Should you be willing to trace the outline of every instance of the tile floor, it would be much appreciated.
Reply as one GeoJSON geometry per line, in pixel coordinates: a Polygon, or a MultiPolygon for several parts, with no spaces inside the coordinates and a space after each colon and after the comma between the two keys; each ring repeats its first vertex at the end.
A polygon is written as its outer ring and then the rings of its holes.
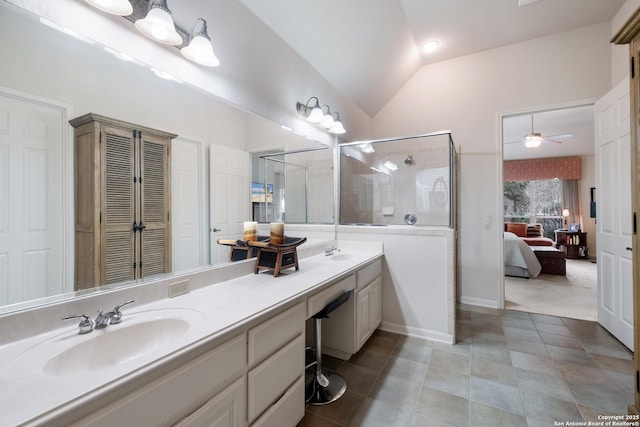
{"type": "Polygon", "coordinates": [[[633,362],[631,353],[594,322],[514,311],[461,306],[458,312],[457,329],[459,343],[453,346],[377,331],[359,353],[347,361],[325,357],[325,364],[341,373],[347,381],[348,390],[338,402],[324,406],[309,406],[298,427],[377,426],[385,427],[496,426],[553,426],[555,421],[582,421],[597,420],[598,414],[625,414],[629,403],[633,401],[633,362]]]}

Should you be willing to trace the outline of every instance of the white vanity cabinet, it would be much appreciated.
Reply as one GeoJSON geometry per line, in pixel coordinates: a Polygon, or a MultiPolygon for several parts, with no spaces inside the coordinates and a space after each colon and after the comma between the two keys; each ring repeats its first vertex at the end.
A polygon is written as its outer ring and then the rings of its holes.
{"type": "Polygon", "coordinates": [[[381,274],[381,259],[356,272],[357,289],[356,287],[356,321],[357,349],[358,351],[369,338],[381,322],[382,313],[381,308],[381,285],[382,281],[381,274]]]}
{"type": "MultiPolygon", "coordinates": [[[[382,260],[378,259],[328,288],[309,298],[309,317],[321,310],[325,305],[345,291],[353,290],[352,296],[347,302],[330,314],[328,318],[322,320],[322,341],[323,353],[345,360],[355,354],[369,338],[381,322],[381,288],[382,260]]],[[[309,332],[310,337],[314,336],[309,332]]]]}
{"type": "Polygon", "coordinates": [[[128,393],[115,401],[104,406],[72,425],[74,426],[111,427],[115,425],[128,426],[170,426],[180,421],[186,426],[206,425],[225,426],[240,426],[244,424],[245,392],[246,353],[247,355],[246,334],[242,333],[180,367],[128,393]],[[216,415],[223,418],[218,419],[219,424],[195,422],[204,419],[214,419],[216,415]]]}
{"type": "Polygon", "coordinates": [[[265,427],[269,426],[278,427],[294,426],[303,418],[305,409],[304,394],[304,357],[306,308],[304,303],[299,303],[248,331],[248,354],[249,370],[247,376],[248,389],[247,408],[249,425],[265,427]]]}

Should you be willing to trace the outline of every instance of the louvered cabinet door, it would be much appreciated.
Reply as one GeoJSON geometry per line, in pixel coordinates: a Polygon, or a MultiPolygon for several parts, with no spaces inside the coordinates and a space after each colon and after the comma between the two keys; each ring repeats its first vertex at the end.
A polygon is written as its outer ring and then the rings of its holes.
{"type": "Polygon", "coordinates": [[[142,276],[148,276],[171,272],[171,258],[170,195],[169,158],[170,160],[169,145],[170,140],[152,135],[146,134],[143,131],[140,143],[141,151],[141,168],[140,172],[142,177],[140,206],[141,220],[145,228],[141,234],[142,276]]]}
{"type": "Polygon", "coordinates": [[[133,179],[134,173],[134,140],[132,131],[104,126],[101,133],[103,156],[103,168],[102,219],[103,225],[102,246],[104,253],[101,266],[102,270],[103,284],[125,281],[134,279],[136,274],[134,266],[135,261],[135,234],[132,230],[135,212],[134,189],[133,179]]]}

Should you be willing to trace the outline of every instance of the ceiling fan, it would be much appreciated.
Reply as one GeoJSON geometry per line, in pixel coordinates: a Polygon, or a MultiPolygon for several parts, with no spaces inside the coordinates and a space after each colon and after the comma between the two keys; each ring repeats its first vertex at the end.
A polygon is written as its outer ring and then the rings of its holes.
{"type": "Polygon", "coordinates": [[[505,143],[505,145],[520,143],[524,144],[525,147],[530,148],[535,148],[539,147],[543,143],[553,142],[554,143],[561,144],[563,141],[558,140],[574,136],[570,133],[566,133],[551,135],[544,136],[540,133],[534,131],[533,114],[531,116],[531,133],[525,135],[523,140],[514,141],[505,143]]]}
{"type": "Polygon", "coordinates": [[[518,0],[518,5],[521,6],[522,6],[539,1],[540,0],[518,0]]]}

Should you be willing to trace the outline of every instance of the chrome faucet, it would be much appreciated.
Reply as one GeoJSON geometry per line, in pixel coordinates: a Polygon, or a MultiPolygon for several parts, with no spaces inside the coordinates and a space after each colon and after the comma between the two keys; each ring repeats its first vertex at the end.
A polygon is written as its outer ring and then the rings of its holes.
{"type": "Polygon", "coordinates": [[[96,317],[94,329],[102,329],[106,327],[111,324],[119,324],[122,320],[122,312],[119,310],[126,305],[135,302],[135,300],[130,300],[118,305],[111,311],[103,314],[102,309],[98,310],[98,316],[96,317]]]}
{"type": "Polygon", "coordinates": [[[329,256],[333,255],[337,252],[338,252],[342,251],[340,249],[336,247],[331,247],[333,248],[327,249],[325,251],[325,256],[329,256]]]}
{"type": "Polygon", "coordinates": [[[79,330],[79,334],[85,334],[91,332],[93,329],[94,325],[93,321],[89,318],[89,316],[83,314],[81,315],[67,315],[62,318],[62,320],[66,320],[74,318],[81,318],[85,319],[83,320],[78,324],[79,330]]]}

